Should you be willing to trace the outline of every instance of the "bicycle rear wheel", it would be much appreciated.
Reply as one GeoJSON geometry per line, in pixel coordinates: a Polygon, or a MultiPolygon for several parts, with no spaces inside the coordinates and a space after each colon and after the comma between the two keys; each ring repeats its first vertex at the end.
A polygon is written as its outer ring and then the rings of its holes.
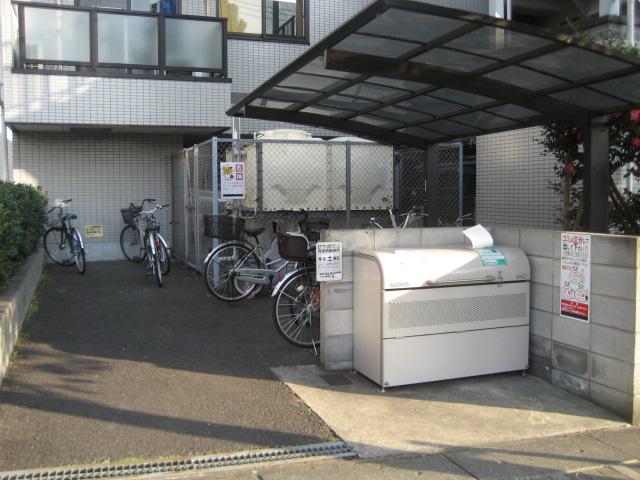
{"type": "Polygon", "coordinates": [[[79,232],[74,228],[71,232],[71,242],[73,243],[72,248],[74,259],[75,264],[80,274],[84,274],[86,270],[86,263],[85,252],[83,247],[83,243],[79,232]]]}
{"type": "Polygon", "coordinates": [[[230,242],[221,245],[216,248],[205,265],[205,273],[204,278],[207,288],[211,294],[222,301],[233,302],[244,299],[254,291],[256,284],[236,279],[239,268],[258,268],[260,264],[258,258],[247,245],[236,242],[230,242]]]}
{"type": "Polygon", "coordinates": [[[43,242],[45,250],[50,259],[56,263],[65,266],[69,266],[73,265],[72,250],[71,246],[63,229],[59,227],[52,227],[45,233],[43,242]]]}
{"type": "Polygon", "coordinates": [[[132,225],[128,225],[123,228],[120,237],[120,245],[123,253],[129,261],[137,263],[141,262],[146,256],[146,252],[141,240],[140,235],[136,227],[132,225]]]}
{"type": "Polygon", "coordinates": [[[319,347],[320,341],[320,285],[315,278],[315,269],[311,267],[301,269],[294,273],[280,289],[274,298],[273,309],[273,319],[276,329],[282,338],[294,346],[305,348],[319,347]]]}
{"type": "Polygon", "coordinates": [[[146,236],[146,241],[147,245],[148,255],[151,261],[151,265],[153,273],[156,279],[158,286],[162,287],[163,283],[162,276],[162,264],[159,249],[156,245],[158,242],[154,233],[149,231],[146,236]]]}

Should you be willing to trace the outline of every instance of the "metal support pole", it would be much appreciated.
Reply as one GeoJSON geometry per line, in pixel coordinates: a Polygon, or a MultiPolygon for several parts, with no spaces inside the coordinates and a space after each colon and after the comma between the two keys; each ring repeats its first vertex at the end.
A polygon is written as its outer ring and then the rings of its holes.
{"type": "Polygon", "coordinates": [[[627,0],[627,41],[631,47],[635,46],[635,4],[636,0],[627,0]]]}
{"type": "Polygon", "coordinates": [[[439,211],[439,144],[430,144],[427,148],[424,154],[424,166],[423,170],[425,174],[425,189],[427,205],[426,206],[427,220],[426,218],[427,227],[438,227],[439,211]]]}
{"type": "Polygon", "coordinates": [[[599,117],[590,120],[585,132],[584,153],[585,168],[584,173],[584,219],[585,231],[597,233],[607,233],[608,229],[609,151],[609,135],[605,117],[599,117]]]}
{"type": "Polygon", "coordinates": [[[346,196],[345,200],[346,218],[345,216],[346,224],[346,228],[349,229],[351,228],[351,144],[348,140],[346,143],[346,164],[345,195],[346,196]]]}

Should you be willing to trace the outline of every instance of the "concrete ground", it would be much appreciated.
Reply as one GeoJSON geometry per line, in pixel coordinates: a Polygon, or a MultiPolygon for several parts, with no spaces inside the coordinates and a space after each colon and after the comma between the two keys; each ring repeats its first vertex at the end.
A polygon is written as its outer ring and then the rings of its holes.
{"type": "MultiPolygon", "coordinates": [[[[51,468],[66,465],[128,466],[149,463],[189,464],[204,455],[227,457],[244,450],[258,459],[230,468],[226,461],[204,469],[167,469],[137,476],[275,479],[312,478],[412,478],[422,474],[434,479],[499,479],[549,477],[558,480],[564,471],[581,479],[640,480],[640,431],[594,405],[535,378],[514,373],[391,388],[384,391],[356,372],[324,373],[314,355],[286,344],[271,325],[270,299],[265,295],[230,306],[209,297],[201,278],[175,264],[162,289],[150,278],[143,278],[144,266],[121,262],[95,262],[82,277],[72,268],[48,266],[37,293],[38,310],[24,328],[30,337],[22,343],[18,360],[11,366],[0,389],[0,480],[50,477],[51,468]],[[291,461],[262,461],[264,449],[332,443],[343,441],[358,458],[291,461]]],[[[100,478],[61,475],[55,478],[100,478]]]]}

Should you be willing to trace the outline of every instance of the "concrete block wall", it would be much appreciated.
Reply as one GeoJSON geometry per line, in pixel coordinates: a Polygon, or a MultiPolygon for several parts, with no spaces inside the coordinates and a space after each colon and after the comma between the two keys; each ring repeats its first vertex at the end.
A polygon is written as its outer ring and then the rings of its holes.
{"type": "Polygon", "coordinates": [[[45,250],[40,249],[30,257],[13,278],[8,288],[0,294],[0,384],[4,378],[9,362],[10,356],[18,339],[19,333],[30,305],[41,275],[45,250]]]}
{"type": "MultiPolygon", "coordinates": [[[[494,238],[494,245],[520,247],[527,255],[531,268],[530,323],[530,373],[592,402],[634,424],[640,423],[640,295],[638,275],[640,260],[638,253],[640,237],[632,237],[592,234],[591,308],[592,314],[589,323],[559,316],[561,231],[522,229],[495,226],[488,228],[494,238]]],[[[322,337],[321,364],[328,371],[348,370],[353,368],[353,251],[392,247],[424,248],[467,245],[461,228],[436,228],[431,229],[337,230],[323,232],[323,241],[340,241],[343,245],[343,280],[339,282],[325,282],[322,286],[322,337]]]]}

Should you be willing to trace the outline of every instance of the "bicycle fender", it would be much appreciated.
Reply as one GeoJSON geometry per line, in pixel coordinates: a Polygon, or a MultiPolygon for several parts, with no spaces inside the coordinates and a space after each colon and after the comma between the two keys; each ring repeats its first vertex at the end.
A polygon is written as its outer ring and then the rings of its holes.
{"type": "Polygon", "coordinates": [[[213,248],[207,255],[204,260],[203,264],[206,264],[212,256],[216,250],[218,248],[213,248]]]}
{"type": "Polygon", "coordinates": [[[292,276],[300,271],[301,270],[297,269],[286,274],[276,285],[273,289],[272,294],[271,292],[271,297],[275,297],[279,292],[282,287],[292,276]]]}

